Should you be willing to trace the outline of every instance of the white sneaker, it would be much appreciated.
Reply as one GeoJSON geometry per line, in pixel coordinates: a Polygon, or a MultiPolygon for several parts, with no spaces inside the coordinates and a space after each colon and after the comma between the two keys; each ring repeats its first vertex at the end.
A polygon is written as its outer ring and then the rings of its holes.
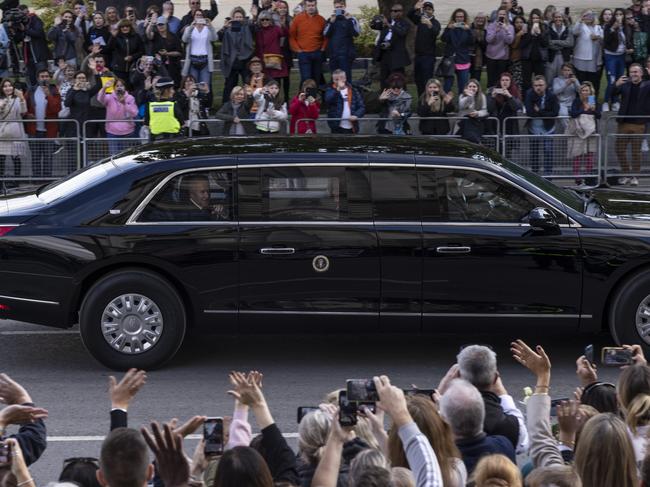
{"type": "Polygon", "coordinates": [[[606,102],[605,101],[602,105],[601,110],[602,112],[606,112],[610,110],[609,104],[606,102]]]}
{"type": "Polygon", "coordinates": [[[618,112],[620,109],[620,104],[619,102],[615,102],[612,106],[612,111],[618,112]]]}
{"type": "Polygon", "coordinates": [[[642,143],[641,151],[644,152],[648,152],[650,151],[650,147],[649,147],[647,139],[644,139],[642,143]]]}
{"type": "Polygon", "coordinates": [[[632,177],[629,184],[632,186],[637,186],[639,185],[639,181],[638,181],[637,177],[632,177]]]}
{"type": "Polygon", "coordinates": [[[630,180],[630,178],[626,177],[622,177],[618,179],[618,184],[621,185],[625,185],[629,184],[630,180]]]}

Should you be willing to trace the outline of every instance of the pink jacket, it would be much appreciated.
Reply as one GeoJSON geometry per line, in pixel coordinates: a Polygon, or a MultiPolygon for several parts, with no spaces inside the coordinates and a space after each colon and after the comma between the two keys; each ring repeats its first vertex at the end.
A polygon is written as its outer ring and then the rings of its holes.
{"type": "Polygon", "coordinates": [[[98,101],[106,107],[106,120],[124,120],[117,122],[106,122],[106,132],[112,135],[127,136],[133,134],[135,127],[133,120],[139,112],[133,96],[127,93],[125,97],[125,103],[120,103],[114,93],[108,94],[102,89],[97,96],[98,101]]]}

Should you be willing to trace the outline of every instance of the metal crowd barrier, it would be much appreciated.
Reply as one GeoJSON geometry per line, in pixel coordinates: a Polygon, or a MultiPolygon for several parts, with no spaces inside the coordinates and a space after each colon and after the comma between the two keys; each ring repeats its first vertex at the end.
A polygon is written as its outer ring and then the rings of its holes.
{"type": "Polygon", "coordinates": [[[2,119],[0,123],[0,134],[8,134],[25,133],[24,137],[4,137],[0,135],[0,181],[23,182],[40,182],[56,180],[67,175],[81,167],[80,148],[79,144],[80,138],[79,124],[76,120],[58,119],[2,119]],[[28,124],[41,124],[56,123],[58,128],[56,138],[29,136],[25,129],[28,124]]]}
{"type": "MultiPolygon", "coordinates": [[[[408,130],[412,135],[421,135],[420,124],[423,121],[446,121],[449,125],[449,129],[446,133],[435,135],[435,137],[452,138],[462,138],[457,132],[458,122],[465,119],[467,117],[423,117],[413,116],[408,118],[404,121],[409,124],[407,129],[403,126],[404,131],[408,130]]],[[[391,136],[394,125],[395,119],[390,117],[386,118],[364,118],[356,119],[359,129],[358,134],[374,134],[379,133],[379,123],[383,125],[384,129],[390,131],[386,135],[391,136]]],[[[487,131],[493,130],[495,133],[484,134],[481,138],[481,144],[494,150],[498,150],[500,130],[500,124],[498,119],[493,117],[481,118],[487,131]]],[[[345,119],[339,118],[330,118],[325,117],[316,119],[302,118],[295,121],[296,131],[303,125],[313,123],[315,126],[315,133],[330,133],[331,129],[328,122],[340,122],[345,119]]]]}
{"type": "MultiPolygon", "coordinates": [[[[241,126],[246,126],[244,130],[249,132],[253,135],[269,136],[278,135],[288,135],[289,131],[288,128],[289,120],[259,119],[260,120],[251,119],[240,119],[241,126]],[[279,130],[271,132],[257,131],[257,123],[261,124],[265,127],[269,125],[268,122],[279,123],[279,130]]],[[[230,122],[216,118],[198,119],[190,121],[188,134],[191,138],[199,135],[224,136],[230,135],[225,133],[226,125],[230,122]]],[[[241,134],[245,136],[250,134],[241,134]]]]}
{"type": "Polygon", "coordinates": [[[609,115],[606,120],[604,130],[603,156],[604,160],[604,175],[611,184],[620,184],[624,182],[621,178],[640,177],[650,177],[650,116],[635,116],[631,117],[615,115],[609,115]],[[631,118],[645,120],[645,125],[636,124],[631,127],[636,129],[639,133],[621,133],[621,125],[625,120],[631,118]]]}
{"type": "Polygon", "coordinates": [[[599,131],[585,139],[564,133],[568,124],[569,117],[538,117],[534,118],[521,116],[504,118],[501,152],[503,156],[520,165],[549,179],[573,179],[577,182],[581,180],[591,185],[596,185],[600,183],[603,163],[601,137],[599,131]],[[528,123],[533,120],[553,120],[555,131],[550,134],[535,134],[530,132],[528,123]],[[512,125],[517,126],[513,134],[512,125]]]}
{"type": "Polygon", "coordinates": [[[122,151],[148,142],[148,138],[143,138],[139,136],[139,131],[143,120],[86,120],[83,125],[83,145],[84,165],[88,165],[92,163],[118,153],[122,151]],[[134,132],[128,137],[110,138],[105,131],[106,123],[117,122],[128,122],[134,122],[134,132]],[[106,136],[100,137],[96,136],[98,133],[106,136]]]}

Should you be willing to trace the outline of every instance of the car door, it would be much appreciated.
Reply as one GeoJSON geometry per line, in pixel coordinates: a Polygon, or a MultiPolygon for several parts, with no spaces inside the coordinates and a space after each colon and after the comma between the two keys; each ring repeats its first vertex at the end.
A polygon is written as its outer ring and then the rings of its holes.
{"type": "Polygon", "coordinates": [[[518,320],[529,326],[550,325],[577,327],[579,322],[582,278],[579,237],[576,228],[569,226],[567,217],[560,211],[506,179],[482,169],[466,167],[434,167],[418,164],[418,176],[422,208],[424,258],[423,273],[423,328],[428,329],[453,329],[463,325],[482,330],[487,326],[509,325],[518,320]],[[532,229],[526,222],[528,214],[534,207],[546,207],[554,213],[560,224],[559,232],[552,234],[532,229]]]}
{"type": "Polygon", "coordinates": [[[293,329],[304,332],[358,329],[375,330],[377,326],[379,294],[379,256],[376,236],[372,221],[367,156],[329,157],[325,153],[315,162],[313,157],[291,158],[276,154],[272,156],[240,157],[238,172],[240,228],[240,327],[246,330],[265,331],[293,329]]]}
{"type": "Polygon", "coordinates": [[[236,330],[238,305],[238,230],[235,204],[235,159],[230,166],[179,170],[166,177],[135,211],[126,227],[130,235],[123,243],[132,247],[133,253],[141,256],[140,263],[153,259],[164,262],[166,266],[196,300],[196,324],[209,326],[220,332],[236,330]]]}
{"type": "Polygon", "coordinates": [[[380,327],[382,331],[410,332],[421,331],[422,238],[421,214],[418,198],[418,188],[415,161],[412,155],[370,154],[373,207],[373,215],[381,253],[381,288],[380,327]]]}

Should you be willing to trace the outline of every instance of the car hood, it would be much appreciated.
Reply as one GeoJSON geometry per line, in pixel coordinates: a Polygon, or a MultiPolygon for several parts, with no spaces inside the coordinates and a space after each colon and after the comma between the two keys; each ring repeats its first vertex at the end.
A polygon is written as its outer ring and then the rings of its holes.
{"type": "Polygon", "coordinates": [[[22,215],[34,215],[38,213],[42,213],[44,209],[47,205],[37,196],[37,187],[23,188],[17,192],[8,191],[5,196],[0,197],[0,217],[4,218],[22,215]]]}
{"type": "Polygon", "coordinates": [[[614,226],[624,228],[643,228],[650,229],[650,193],[620,190],[602,188],[594,190],[590,194],[602,207],[606,217],[614,226]]]}

